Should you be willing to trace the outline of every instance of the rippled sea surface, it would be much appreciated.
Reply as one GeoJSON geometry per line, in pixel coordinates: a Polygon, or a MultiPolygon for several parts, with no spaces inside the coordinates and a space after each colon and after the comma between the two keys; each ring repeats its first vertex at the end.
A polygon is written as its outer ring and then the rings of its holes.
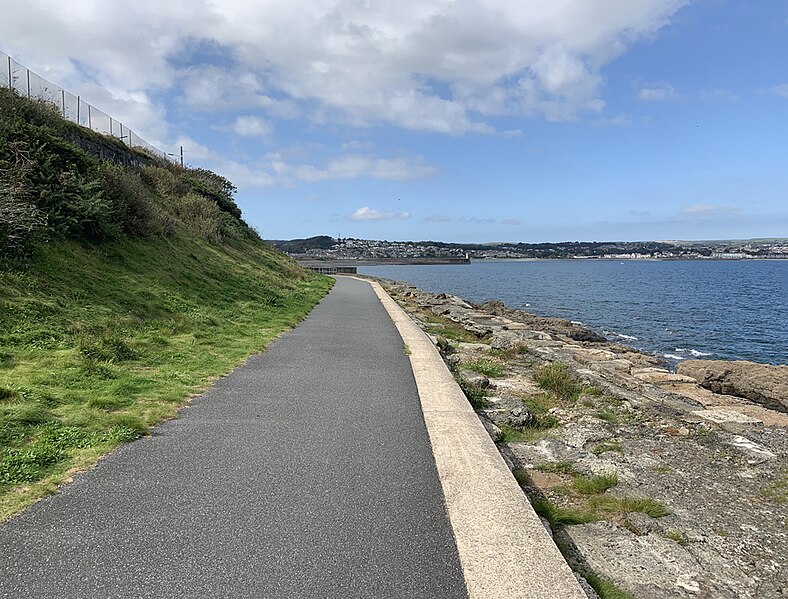
{"type": "Polygon", "coordinates": [[[538,260],[479,262],[463,265],[393,266],[359,267],[359,273],[409,282],[426,291],[459,295],[474,302],[497,298],[509,306],[543,316],[553,316],[581,322],[610,338],[665,357],[671,362],[694,358],[725,359],[743,359],[776,364],[788,364],[788,261],[637,261],[538,260]]]}

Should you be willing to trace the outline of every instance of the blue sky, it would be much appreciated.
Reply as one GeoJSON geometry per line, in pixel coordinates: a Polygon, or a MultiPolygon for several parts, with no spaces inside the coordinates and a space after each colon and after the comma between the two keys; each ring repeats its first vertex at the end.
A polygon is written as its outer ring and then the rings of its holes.
{"type": "Polygon", "coordinates": [[[87,99],[168,152],[183,146],[187,163],[216,170],[238,184],[237,200],[247,220],[269,239],[320,235],[398,240],[513,241],[704,239],[788,236],[788,3],[781,1],[675,0],[447,1],[226,1],[188,0],[123,2],[31,0],[2,8],[0,48],[31,69],[87,99]]]}

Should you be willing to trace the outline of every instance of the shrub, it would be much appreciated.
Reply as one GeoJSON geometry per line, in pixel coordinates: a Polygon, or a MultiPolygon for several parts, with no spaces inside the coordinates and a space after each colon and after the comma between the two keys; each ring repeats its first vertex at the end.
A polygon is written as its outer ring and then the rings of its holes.
{"type": "Polygon", "coordinates": [[[103,195],[113,207],[117,217],[118,223],[123,232],[131,236],[147,237],[162,232],[153,217],[155,200],[151,189],[143,180],[138,170],[132,170],[111,162],[104,162],[100,167],[101,185],[103,195]]]}

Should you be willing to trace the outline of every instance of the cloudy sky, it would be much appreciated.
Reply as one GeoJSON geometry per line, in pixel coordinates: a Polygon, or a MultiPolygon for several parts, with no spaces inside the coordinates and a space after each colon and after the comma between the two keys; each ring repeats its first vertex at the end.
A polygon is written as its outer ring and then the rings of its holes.
{"type": "Polygon", "coordinates": [[[295,238],[321,234],[394,240],[517,241],[696,239],[788,236],[788,3],[781,0],[517,0],[285,0],[136,0],[132,2],[28,0],[0,7],[0,51],[109,113],[166,152],[183,146],[187,163],[213,169],[235,182],[245,218],[267,238],[295,238]]]}

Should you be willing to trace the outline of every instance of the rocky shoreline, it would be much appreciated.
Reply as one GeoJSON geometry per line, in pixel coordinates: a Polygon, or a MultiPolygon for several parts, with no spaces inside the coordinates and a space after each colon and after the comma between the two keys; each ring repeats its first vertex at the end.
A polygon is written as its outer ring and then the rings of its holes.
{"type": "Polygon", "coordinates": [[[613,342],[578,324],[559,319],[538,317],[491,301],[477,306],[452,295],[427,293],[408,284],[382,281],[389,294],[431,335],[519,482],[573,568],[587,579],[589,597],[764,599],[788,597],[788,413],[774,410],[786,373],[778,370],[766,405],[716,391],[733,392],[706,366],[688,375],[671,372],[661,359],[613,342]]]}

